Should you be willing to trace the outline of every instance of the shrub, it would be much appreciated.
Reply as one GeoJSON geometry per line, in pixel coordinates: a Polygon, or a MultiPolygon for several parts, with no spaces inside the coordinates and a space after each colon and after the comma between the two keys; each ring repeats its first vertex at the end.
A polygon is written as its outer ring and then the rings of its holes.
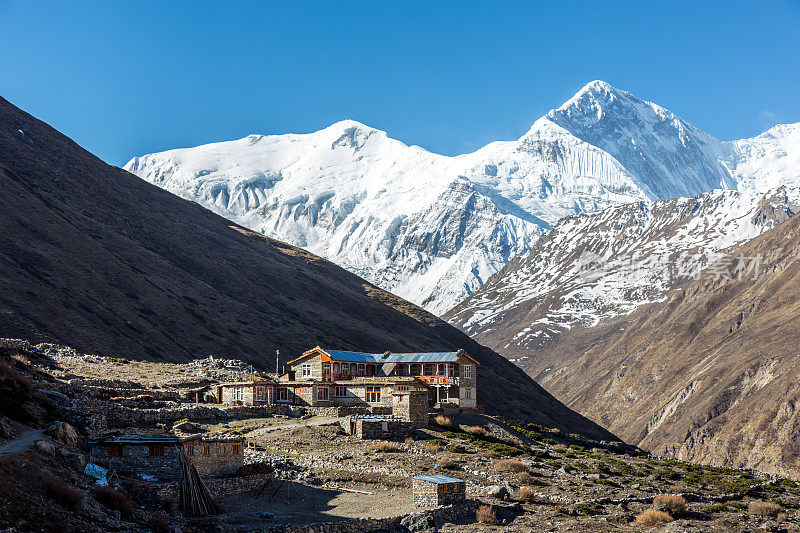
{"type": "Polygon", "coordinates": [[[452,421],[449,417],[442,415],[437,415],[434,419],[434,421],[437,425],[441,427],[445,427],[449,428],[454,426],[453,425],[452,421]]]}
{"type": "Polygon", "coordinates": [[[481,436],[486,436],[488,433],[486,429],[480,426],[469,426],[465,428],[464,427],[464,431],[472,435],[481,436]]]}
{"type": "Polygon", "coordinates": [[[517,472],[515,476],[516,481],[521,485],[529,485],[527,486],[536,485],[540,485],[540,483],[530,472],[526,471],[517,472]]]}
{"type": "Polygon", "coordinates": [[[488,505],[480,505],[476,511],[476,519],[478,523],[490,525],[494,525],[496,522],[496,513],[492,506],[488,505]]]}
{"type": "Polygon", "coordinates": [[[527,486],[523,486],[516,490],[513,495],[513,499],[517,501],[529,503],[535,502],[537,498],[535,492],[532,487],[527,486]]]}
{"type": "Polygon", "coordinates": [[[427,440],[423,442],[423,446],[425,450],[431,453],[440,453],[444,448],[444,443],[446,442],[441,439],[430,439],[432,440],[427,440]]]}
{"type": "Polygon", "coordinates": [[[595,515],[602,514],[603,510],[598,504],[592,503],[577,503],[573,505],[572,509],[575,513],[587,515],[595,515]]]}
{"type": "Polygon", "coordinates": [[[456,461],[449,457],[445,456],[440,456],[437,461],[437,466],[442,469],[452,470],[457,469],[458,465],[457,465],[456,461]]]}
{"type": "Polygon", "coordinates": [[[405,438],[404,443],[409,446],[414,444],[415,443],[415,439],[412,437],[410,436],[405,438]]]}
{"type": "Polygon", "coordinates": [[[52,476],[42,476],[41,481],[44,491],[51,499],[67,508],[74,509],[78,507],[82,502],[85,494],[75,487],[67,483],[62,479],[52,476]]]}
{"type": "Polygon", "coordinates": [[[712,514],[726,511],[729,508],[724,504],[714,504],[716,505],[711,505],[704,508],[703,512],[708,514],[712,514]]]}
{"type": "Polygon", "coordinates": [[[107,486],[99,486],[94,489],[94,495],[98,502],[109,508],[120,511],[121,516],[125,519],[129,518],[133,515],[134,509],[133,503],[124,493],[107,486]]]}
{"type": "Polygon", "coordinates": [[[782,511],[782,507],[776,503],[760,501],[754,501],[749,503],[747,509],[748,513],[771,518],[776,518],[782,511]]]}
{"type": "Polygon", "coordinates": [[[512,473],[516,473],[521,472],[528,471],[528,467],[520,461],[512,459],[502,459],[494,462],[495,469],[499,472],[512,473]]]}
{"type": "Polygon", "coordinates": [[[683,496],[674,494],[660,494],[655,496],[653,502],[654,506],[665,506],[669,508],[670,514],[674,517],[678,517],[686,512],[687,502],[683,496]]]}
{"type": "Polygon", "coordinates": [[[396,453],[401,451],[401,448],[396,444],[389,442],[381,442],[372,446],[373,451],[384,453],[396,453]]]}
{"type": "Polygon", "coordinates": [[[641,526],[648,527],[661,526],[674,520],[668,513],[652,509],[648,509],[641,513],[634,518],[634,523],[641,526]]]}

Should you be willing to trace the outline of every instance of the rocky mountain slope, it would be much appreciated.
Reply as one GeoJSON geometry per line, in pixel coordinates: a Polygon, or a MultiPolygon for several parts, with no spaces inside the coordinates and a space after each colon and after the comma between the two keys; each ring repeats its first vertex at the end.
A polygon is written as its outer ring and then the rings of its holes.
{"type": "Polygon", "coordinates": [[[284,361],[317,344],[370,351],[465,349],[481,363],[478,400],[491,412],[512,412],[571,430],[609,437],[607,432],[564,407],[511,363],[425,311],[308,252],[254,233],[99,160],[47,125],[0,98],[0,252],[0,336],[68,344],[84,352],[168,361],[181,361],[216,354],[273,366],[278,348],[284,361]]]}
{"type": "Polygon", "coordinates": [[[595,337],[585,331],[630,313],[644,304],[666,300],[669,289],[697,275],[703,269],[722,261],[736,261],[729,248],[757,236],[794,215],[800,208],[800,187],[783,187],[767,193],[716,191],[693,198],[629,204],[590,214],[577,215],[564,219],[538,241],[530,253],[514,259],[472,296],[444,316],[449,321],[517,363],[543,383],[547,383],[549,372],[568,365],[588,347],[595,337]]]}
{"type": "Polygon", "coordinates": [[[763,192],[782,173],[796,175],[790,164],[800,153],[797,126],[780,127],[753,139],[724,144],[666,110],[598,80],[585,85],[572,99],[541,117],[519,140],[495,142],[469,154],[448,158],[392,139],[385,133],[348,119],[311,134],[253,135],[239,140],[134,157],[125,168],[148,181],[202,205],[250,229],[310,250],[439,315],[474,292],[513,257],[530,250],[540,235],[565,216],[633,202],[695,196],[716,188],[737,189],[741,183],[763,192]]]}
{"type": "Polygon", "coordinates": [[[760,269],[738,273],[736,262],[719,269],[720,276],[702,276],[671,292],[666,302],[642,307],[625,320],[593,331],[592,345],[570,365],[555,370],[547,379],[548,389],[572,407],[606,425],[629,442],[650,450],[687,459],[794,474],[800,473],[800,426],[797,346],[800,342],[800,265],[800,217],[794,217],[735,250],[736,256],[761,257],[760,269]]]}

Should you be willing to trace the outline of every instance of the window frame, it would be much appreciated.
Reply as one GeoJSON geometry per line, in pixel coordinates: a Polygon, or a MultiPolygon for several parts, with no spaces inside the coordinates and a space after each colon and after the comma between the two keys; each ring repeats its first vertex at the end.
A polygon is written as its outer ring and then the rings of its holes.
{"type": "Polygon", "coordinates": [[[335,385],[334,397],[339,398],[343,398],[347,397],[347,387],[343,385],[335,385]],[[341,392],[342,394],[339,393],[341,392]]]}
{"type": "Polygon", "coordinates": [[[305,363],[301,364],[301,377],[304,378],[308,378],[312,377],[312,365],[309,363],[305,363]]]}
{"type": "Polygon", "coordinates": [[[368,403],[381,403],[381,386],[367,386],[365,389],[365,401],[368,403]]]}
{"type": "Polygon", "coordinates": [[[330,401],[330,396],[329,392],[330,392],[328,387],[319,387],[317,390],[317,401],[330,401]],[[324,393],[324,398],[323,395],[323,391],[324,393]]]}

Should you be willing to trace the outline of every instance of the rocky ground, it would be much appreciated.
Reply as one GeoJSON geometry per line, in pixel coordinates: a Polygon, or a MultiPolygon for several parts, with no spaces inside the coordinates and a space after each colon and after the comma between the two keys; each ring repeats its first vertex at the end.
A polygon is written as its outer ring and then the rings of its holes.
{"type": "Polygon", "coordinates": [[[121,510],[101,496],[90,478],[82,473],[86,459],[80,415],[70,419],[79,427],[74,438],[67,438],[54,418],[81,414],[73,407],[88,389],[97,394],[97,379],[144,388],[160,386],[162,391],[178,391],[197,386],[198,366],[108,361],[57,350],[46,357],[41,349],[24,356],[24,350],[5,358],[30,379],[30,391],[64,390],[38,412],[37,420],[15,421],[4,412],[4,425],[12,453],[0,454],[0,468],[6,482],[0,485],[0,499],[18,504],[0,506],[0,525],[21,531],[42,530],[57,522],[66,530],[113,531],[150,530],[159,531],[252,530],[291,524],[338,522],[359,518],[405,517],[396,531],[420,528],[429,522],[411,502],[411,477],[440,473],[466,480],[468,499],[481,508],[482,523],[473,509],[459,519],[438,520],[439,531],[634,531],[657,527],[665,531],[800,531],[800,485],[792,480],[761,475],[756,472],[717,468],[657,458],[617,443],[596,441],[531,424],[476,413],[439,418],[401,442],[363,441],[343,434],[337,417],[306,417],[264,416],[220,420],[193,420],[177,423],[181,430],[211,434],[244,435],[247,439],[246,462],[273,466],[277,480],[287,480],[276,493],[271,488],[258,495],[267,478],[257,475],[207,479],[207,485],[227,513],[215,518],[187,521],[163,501],[154,503],[143,498],[135,485],[120,488],[133,505],[121,510]],[[57,490],[51,487],[54,477],[69,488],[57,490]],[[20,439],[32,434],[37,437],[22,447],[20,439]],[[32,494],[20,501],[19,494],[32,494]]]}

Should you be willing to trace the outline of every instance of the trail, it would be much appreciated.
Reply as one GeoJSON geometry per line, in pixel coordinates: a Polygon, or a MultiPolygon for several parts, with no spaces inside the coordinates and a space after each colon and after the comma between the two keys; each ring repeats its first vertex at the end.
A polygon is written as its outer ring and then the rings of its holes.
{"type": "Polygon", "coordinates": [[[25,450],[37,441],[46,438],[43,430],[29,428],[24,431],[21,436],[16,439],[12,440],[0,445],[0,455],[9,455],[19,453],[25,450]]]}

